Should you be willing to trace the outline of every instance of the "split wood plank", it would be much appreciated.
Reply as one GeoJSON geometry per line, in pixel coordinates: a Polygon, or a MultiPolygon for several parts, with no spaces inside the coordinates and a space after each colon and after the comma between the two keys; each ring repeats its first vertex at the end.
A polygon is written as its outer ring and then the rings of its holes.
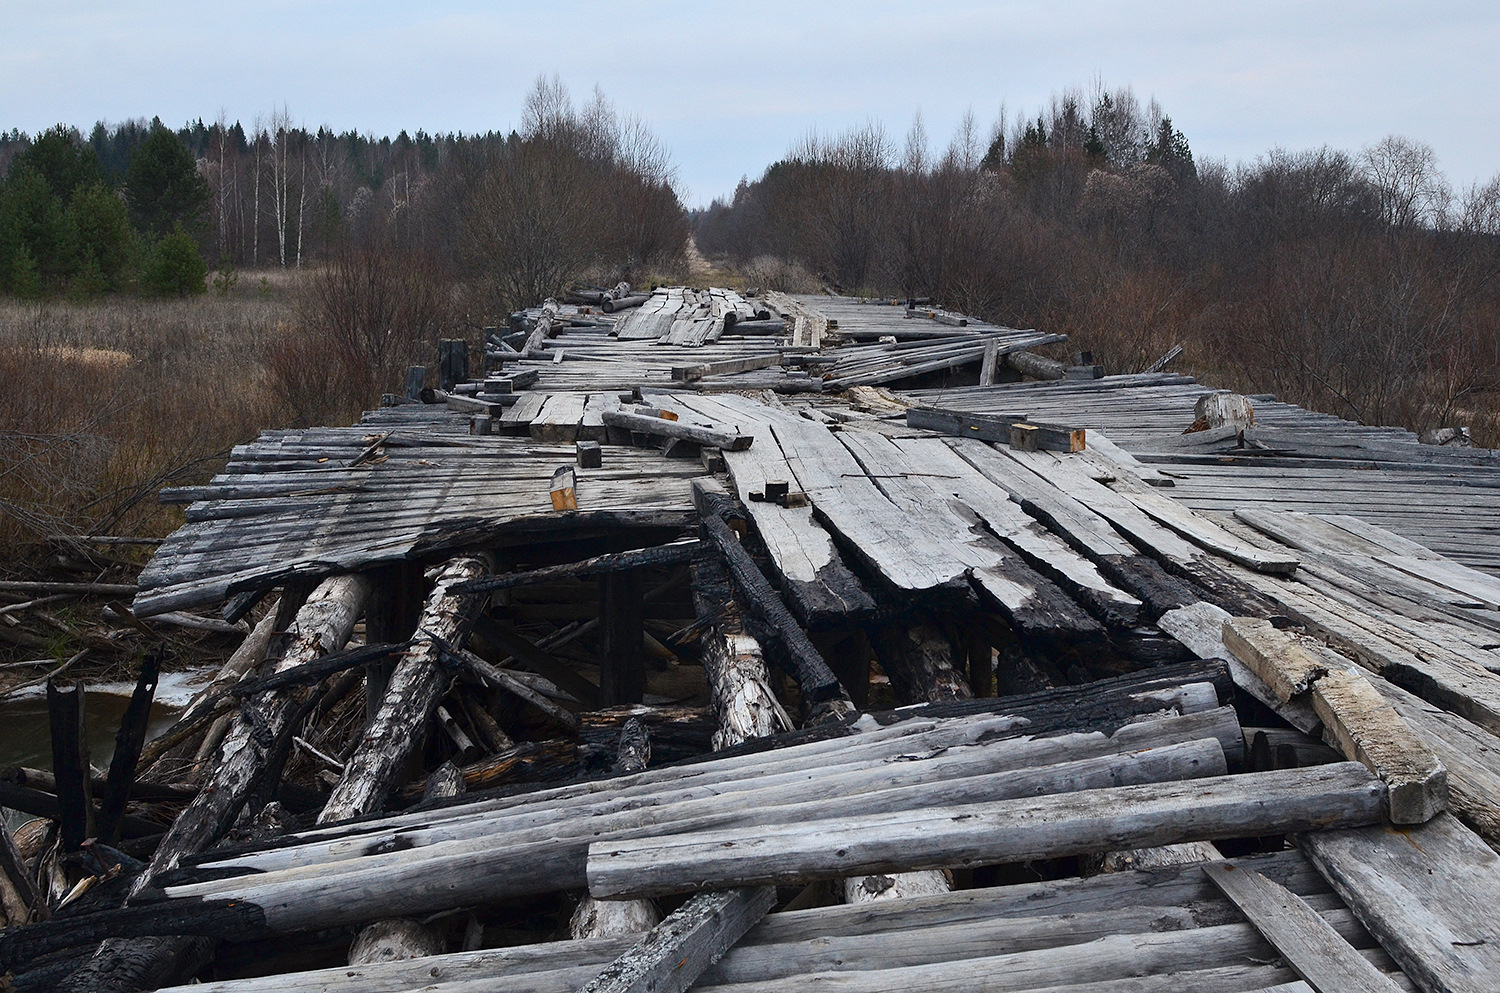
{"type": "Polygon", "coordinates": [[[765,544],[792,607],[805,626],[822,627],[859,619],[874,611],[875,602],[840,557],[827,530],[815,520],[812,506],[782,507],[772,502],[751,500],[751,492],[763,491],[768,481],[796,479],[765,412],[770,408],[739,397],[673,397],[669,403],[757,436],[757,443],[746,450],[723,452],[723,458],[738,497],[765,544]]]}
{"type": "Polygon", "coordinates": [[[588,398],[584,393],[554,393],[549,396],[529,426],[530,437],[540,442],[552,444],[572,444],[578,440],[588,398]]]}
{"type": "Polygon", "coordinates": [[[1378,823],[1383,816],[1384,786],[1358,763],[1338,763],[1314,768],[1242,775],[1147,787],[1132,786],[952,808],[930,808],[921,812],[852,817],[758,830],[753,838],[742,831],[709,832],[591,845],[588,869],[589,889],[595,897],[639,896],[746,885],[802,882],[851,874],[1016,862],[1090,852],[1378,823]]]}
{"type": "Polygon", "coordinates": [[[1079,598],[1101,620],[1112,627],[1132,627],[1141,622],[1142,602],[1104,579],[1096,566],[1033,519],[1003,491],[957,454],[946,442],[936,439],[896,439],[892,442],[915,464],[925,466],[932,475],[935,486],[939,485],[984,520],[992,531],[1023,554],[1036,567],[1079,598]]]}
{"type": "Polygon", "coordinates": [[[680,421],[631,413],[620,411],[604,411],[600,418],[606,426],[617,427],[653,436],[679,439],[719,448],[725,451],[736,451],[752,447],[753,436],[684,423],[680,421]]]}
{"type": "Polygon", "coordinates": [[[1500,932],[1494,910],[1500,903],[1500,857],[1454,818],[1443,813],[1426,824],[1397,830],[1380,826],[1351,830],[1314,831],[1297,837],[1299,847],[1413,981],[1428,993],[1471,993],[1491,989],[1500,973],[1500,932]]]}
{"type": "Polygon", "coordinates": [[[697,981],[700,975],[762,918],[777,900],[774,887],[756,887],[697,894],[647,933],[640,942],[601,971],[596,978],[583,987],[582,993],[683,993],[697,981]]]}
{"type": "Polygon", "coordinates": [[[1399,993],[1400,988],[1359,953],[1309,904],[1286,888],[1255,871],[1225,862],[1207,862],[1201,870],[1245,915],[1277,950],[1293,969],[1319,993],[1399,993]]]}

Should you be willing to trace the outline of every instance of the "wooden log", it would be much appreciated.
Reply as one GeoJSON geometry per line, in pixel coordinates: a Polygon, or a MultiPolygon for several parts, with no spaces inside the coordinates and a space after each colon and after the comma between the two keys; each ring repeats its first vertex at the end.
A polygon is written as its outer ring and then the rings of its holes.
{"type": "Polygon", "coordinates": [[[1500,857],[1447,813],[1425,824],[1395,831],[1379,826],[1347,831],[1313,831],[1296,838],[1299,847],[1359,919],[1419,987],[1429,993],[1464,993],[1492,988],[1500,969],[1500,933],[1496,929],[1494,909],[1500,901],[1500,857]]]}
{"type": "Polygon", "coordinates": [[[1016,801],[968,805],[961,809],[928,809],[919,814],[887,814],[757,830],[756,838],[735,830],[591,845],[588,872],[590,892],[597,897],[640,896],[767,883],[795,883],[848,874],[1017,862],[1124,847],[1149,847],[1186,841],[1258,836],[1375,823],[1383,816],[1384,787],[1358,763],[1341,763],[1304,770],[1250,774],[1162,786],[1122,787],[1016,801]]]}
{"type": "Polygon", "coordinates": [[[151,705],[157,685],[160,654],[149,653],[143,659],[138,681],[119,726],[96,830],[98,839],[108,845],[116,844],[121,836],[125,810],[135,778],[137,761],[147,732],[151,705]]]}
{"type": "Polygon", "coordinates": [[[791,722],[769,685],[769,674],[758,642],[747,634],[728,631],[716,631],[706,638],[702,659],[704,671],[718,725],[712,740],[714,750],[791,729],[791,722]]]}
{"type": "MultiPolygon", "coordinates": [[[[306,869],[168,888],[174,900],[192,895],[213,899],[232,899],[260,909],[268,926],[278,931],[367,919],[391,913],[420,914],[457,903],[488,902],[520,894],[549,892],[583,885],[588,844],[601,838],[609,841],[621,832],[609,829],[609,822],[596,819],[593,824],[570,821],[522,834],[485,834],[472,842],[423,847],[306,869]]],[[[936,790],[916,782],[897,797],[886,791],[851,794],[839,804],[858,818],[882,809],[923,810],[930,800],[952,800],[1000,792],[1028,797],[1037,793],[1084,789],[1097,793],[1105,783],[1134,782],[1139,775],[1150,781],[1214,771],[1211,755],[1222,771],[1222,753],[1214,741],[1186,743],[1144,753],[1106,755],[1072,764],[984,775],[974,780],[944,780],[936,790]]],[[[713,796],[700,802],[706,814],[671,822],[684,830],[701,830],[738,822],[757,833],[778,833],[827,811],[828,794],[787,807],[769,808],[762,803],[732,812],[713,796]]],[[[637,822],[660,815],[656,808],[645,808],[631,816],[637,822]]],[[[640,825],[622,832],[630,836],[654,830],[640,825]]],[[[961,810],[980,812],[984,806],[965,803],[961,810]]],[[[600,901],[615,899],[611,894],[593,894],[600,901]]]]}
{"type": "Polygon", "coordinates": [[[135,993],[140,990],[151,990],[184,980],[200,969],[211,959],[217,940],[210,937],[143,936],[127,939],[109,939],[78,968],[54,986],[55,993],[135,993]]]}
{"type": "Polygon", "coordinates": [[[1360,762],[1381,778],[1388,788],[1389,817],[1395,825],[1422,824],[1448,808],[1447,769],[1358,671],[1336,669],[1318,678],[1312,689],[1312,706],[1323,722],[1325,739],[1352,761],[1360,762]]]}
{"type": "MultiPolygon", "coordinates": [[[[398,780],[407,757],[420,744],[422,731],[450,682],[447,671],[440,665],[440,645],[428,638],[407,649],[393,671],[385,698],[376,714],[364,730],[358,746],[346,762],[344,771],[318,818],[320,825],[378,810],[390,791],[402,784],[398,780]]],[[[441,566],[418,623],[418,633],[428,632],[447,643],[462,647],[477,609],[473,599],[452,593],[452,587],[483,574],[488,564],[478,557],[458,557],[441,566]]]]}
{"type": "Polygon", "coordinates": [[[57,779],[60,835],[64,850],[77,850],[85,840],[95,835],[96,814],[92,794],[92,780],[84,699],[84,684],[81,680],[63,688],[50,678],[47,683],[47,697],[54,773],[57,779]]]}
{"type": "MultiPolygon", "coordinates": [[[[229,729],[203,789],[175,821],[132,890],[137,893],[152,885],[157,877],[177,867],[182,860],[206,848],[225,834],[253,791],[260,787],[275,739],[279,736],[298,705],[294,690],[284,690],[259,696],[243,707],[229,729]]],[[[281,659],[268,664],[271,672],[294,668],[339,648],[347,641],[372,589],[368,579],[353,574],[325,579],[298,610],[281,659]]]]}
{"type": "Polygon", "coordinates": [[[132,596],[138,592],[138,587],[134,584],[117,584],[72,582],[16,581],[15,580],[0,581],[0,592],[35,594],[71,594],[132,596]]]}
{"type": "Polygon", "coordinates": [[[1354,949],[1336,930],[1305,901],[1286,888],[1253,870],[1222,862],[1211,862],[1203,865],[1203,872],[1250,920],[1298,974],[1320,993],[1396,993],[1401,989],[1354,949]]]}
{"type": "Polygon", "coordinates": [[[708,376],[732,374],[779,366],[783,364],[783,357],[779,352],[734,359],[729,359],[686,366],[674,366],[671,370],[671,378],[675,381],[693,382],[708,376]]]}
{"type": "Polygon", "coordinates": [[[597,977],[583,988],[584,993],[683,993],[776,903],[776,891],[770,886],[697,894],[650,931],[637,945],[601,971],[597,977]]]}
{"type": "Polygon", "coordinates": [[[694,442],[728,451],[739,451],[751,447],[754,436],[670,420],[619,411],[604,411],[600,417],[605,425],[653,436],[694,442]]]}
{"type": "Polygon", "coordinates": [[[730,575],[751,620],[758,623],[766,636],[762,641],[773,639],[777,660],[797,681],[809,714],[820,714],[825,711],[845,713],[853,710],[848,694],[789,612],[724,520],[724,514],[733,512],[733,504],[727,494],[711,480],[695,479],[693,483],[694,502],[699,512],[703,535],[715,545],[726,561],[730,575]]]}
{"type": "Polygon", "coordinates": [[[1024,350],[1007,353],[1004,357],[1005,364],[1020,374],[1039,380],[1062,380],[1067,374],[1067,367],[1064,363],[1024,350]]]}
{"type": "Polygon", "coordinates": [[[454,588],[455,593],[469,595],[522,586],[527,586],[563,578],[583,578],[619,571],[683,563],[692,559],[705,545],[701,540],[689,538],[675,541],[671,543],[602,554],[574,562],[542,567],[526,571],[493,575],[463,583],[454,588]]]}
{"type": "Polygon", "coordinates": [[[1224,390],[1203,394],[1194,404],[1194,422],[1185,433],[1229,427],[1241,431],[1255,424],[1253,407],[1249,398],[1224,390]]]}
{"type": "Polygon", "coordinates": [[[953,645],[946,634],[932,625],[913,622],[909,623],[890,623],[876,627],[871,643],[884,671],[891,680],[898,699],[904,702],[932,702],[970,699],[974,694],[953,665],[953,645]]]}
{"type": "Polygon", "coordinates": [[[428,957],[441,954],[446,950],[444,940],[432,929],[415,921],[404,919],[393,919],[374,923],[361,930],[350,949],[348,963],[350,967],[363,967],[382,963],[428,957]]]}

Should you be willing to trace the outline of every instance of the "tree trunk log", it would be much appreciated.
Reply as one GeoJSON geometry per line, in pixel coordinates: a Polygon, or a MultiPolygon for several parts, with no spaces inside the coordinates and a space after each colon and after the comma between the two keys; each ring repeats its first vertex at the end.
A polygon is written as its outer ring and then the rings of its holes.
{"type": "MultiPolygon", "coordinates": [[[[449,684],[449,672],[440,665],[440,646],[435,640],[420,640],[405,652],[391,676],[384,700],[363,734],[361,742],[345,764],[344,772],[318,817],[319,825],[347,819],[380,809],[390,792],[401,785],[400,779],[407,758],[422,744],[422,732],[449,684]]],[[[488,565],[477,557],[460,557],[448,561],[441,568],[417,626],[418,638],[426,634],[461,648],[478,607],[475,598],[452,594],[451,586],[483,575],[488,565]]]]}

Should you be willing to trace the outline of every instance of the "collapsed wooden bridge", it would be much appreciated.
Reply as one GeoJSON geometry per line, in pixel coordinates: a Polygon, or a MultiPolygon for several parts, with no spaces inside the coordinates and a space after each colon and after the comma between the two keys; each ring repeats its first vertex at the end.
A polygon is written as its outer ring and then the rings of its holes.
{"type": "Polygon", "coordinates": [[[464,343],[447,342],[436,387],[419,382],[353,427],[265,432],[207,485],[164,492],[188,517],[142,575],[135,617],[214,606],[255,629],[168,733],[118,749],[105,811],[94,809],[88,767],[55,726],[56,774],[13,769],[3,796],[46,818],[0,847],[0,960],[15,990],[155,989],[400,991],[833,990],[1490,990],[1500,975],[1500,863],[1500,586],[1491,538],[1500,520],[1500,455],[1431,445],[1260,398],[1227,398],[1170,372],[1112,376],[1030,352],[1058,338],[892,301],[626,287],[528,311],[485,337],[483,374],[470,379],[464,343]]]}

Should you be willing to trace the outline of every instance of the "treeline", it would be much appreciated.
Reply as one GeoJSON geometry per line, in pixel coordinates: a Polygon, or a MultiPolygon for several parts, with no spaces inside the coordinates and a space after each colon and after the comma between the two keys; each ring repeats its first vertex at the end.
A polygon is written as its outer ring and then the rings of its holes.
{"type": "Polygon", "coordinates": [[[9,138],[15,147],[0,189],[0,290],[25,298],[60,292],[83,297],[137,286],[163,294],[192,294],[204,290],[205,265],[190,232],[211,194],[188,151],[170,131],[157,124],[133,148],[123,175],[114,180],[106,174],[96,153],[62,125],[27,141],[14,132],[9,138]]]}
{"type": "MultiPolygon", "coordinates": [[[[204,185],[181,223],[211,265],[222,268],[276,266],[295,268],[367,251],[421,260],[426,268],[484,293],[499,307],[532,302],[596,267],[629,273],[680,261],[690,231],[666,151],[638,119],[620,116],[600,92],[578,108],[556,77],[539,80],[525,101],[522,127],[508,133],[372,136],[297,125],[285,108],[245,124],[199,121],[174,131],[157,121],[95,126],[89,135],[61,126],[33,139],[17,131],[0,134],[0,166],[7,188],[30,180],[40,150],[55,158],[61,147],[87,178],[48,183],[56,214],[76,216],[75,233],[91,225],[108,227],[112,247],[123,237],[115,228],[134,210],[136,161],[169,138],[204,185]]],[[[55,293],[76,286],[82,261],[39,266],[38,281],[28,280],[24,289],[55,293]]],[[[36,235],[24,224],[10,224],[10,243],[21,243],[36,263],[36,235]]],[[[100,247],[95,265],[114,274],[128,271],[100,247]]],[[[108,274],[88,285],[103,289],[121,289],[122,279],[108,274]]],[[[155,229],[136,217],[137,232],[149,236],[155,229]]],[[[0,256],[7,273],[17,263],[0,256]]],[[[0,288],[17,293],[7,276],[0,288]]]]}
{"type": "Polygon", "coordinates": [[[967,117],[944,152],[932,155],[919,118],[902,144],[873,124],[830,139],[809,136],[755,180],[693,217],[698,246],[746,262],[766,255],[798,261],[842,292],[925,298],[1006,324],[1070,334],[1072,348],[1089,349],[1115,372],[1140,369],[1179,342],[1190,365],[1227,385],[1268,392],[1370,423],[1399,423],[1416,428],[1471,423],[1495,443],[1500,363],[1500,180],[1455,193],[1425,146],[1394,136],[1356,155],[1330,149],[1299,153],[1275,151],[1241,167],[1195,161],[1189,142],[1155,103],[1143,105],[1129,89],[1063,94],[1037,117],[1002,118],[986,135],[967,117]]]}

